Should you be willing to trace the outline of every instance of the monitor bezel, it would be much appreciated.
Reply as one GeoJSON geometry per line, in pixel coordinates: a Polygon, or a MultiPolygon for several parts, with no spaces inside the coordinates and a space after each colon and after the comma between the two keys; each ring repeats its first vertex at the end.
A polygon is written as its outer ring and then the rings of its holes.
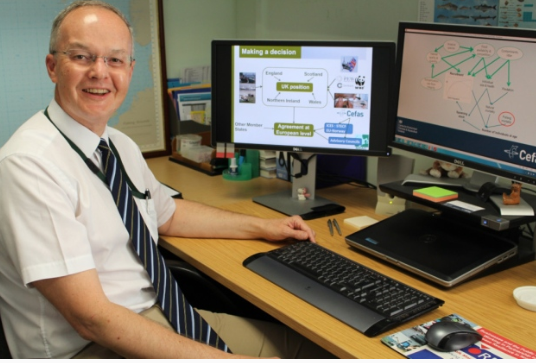
{"type": "Polygon", "coordinates": [[[242,149],[254,149],[323,154],[358,156],[388,156],[392,153],[389,144],[394,136],[394,127],[395,105],[393,101],[395,78],[395,43],[384,41],[347,41],[325,40],[320,41],[302,40],[248,40],[213,40],[211,45],[212,53],[212,109],[211,142],[214,147],[219,143],[234,143],[235,148],[242,149]],[[231,89],[232,61],[231,50],[234,45],[249,45],[314,46],[337,47],[371,47],[385,53],[381,63],[373,57],[373,82],[371,90],[371,99],[375,103],[371,105],[370,146],[369,150],[355,149],[338,149],[314,147],[304,147],[300,145],[274,145],[239,143],[233,142],[231,130],[232,124],[232,96],[231,89]]]}
{"type": "MultiPolygon", "coordinates": [[[[499,37],[504,36],[532,39],[533,43],[536,39],[536,31],[525,29],[492,27],[452,24],[438,23],[409,22],[400,22],[398,30],[396,66],[395,105],[395,119],[393,125],[395,129],[398,118],[398,107],[400,91],[400,84],[402,68],[405,36],[407,29],[473,34],[481,34],[489,37],[495,35],[499,37]]],[[[392,148],[404,150],[409,152],[465,167],[489,174],[525,184],[536,185],[536,177],[527,176],[515,173],[516,172],[496,168],[483,164],[458,156],[454,157],[429,150],[421,148],[414,147],[396,142],[396,132],[393,128],[393,137],[389,144],[392,148]]]]}

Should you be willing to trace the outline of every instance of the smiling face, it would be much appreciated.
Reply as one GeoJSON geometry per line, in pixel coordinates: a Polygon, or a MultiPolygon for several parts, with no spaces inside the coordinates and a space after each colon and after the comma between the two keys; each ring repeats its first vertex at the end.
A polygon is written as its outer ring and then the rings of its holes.
{"type": "Polygon", "coordinates": [[[112,11],[94,6],[88,6],[74,10],[65,17],[59,29],[58,39],[56,45],[55,54],[48,54],[46,58],[47,70],[52,81],[56,84],[55,99],[65,112],[74,119],[97,134],[101,136],[109,119],[120,106],[127,94],[134,66],[134,61],[123,68],[109,67],[101,56],[107,56],[121,54],[132,55],[132,47],[131,36],[127,26],[121,18],[112,11]],[[78,62],[74,62],[69,56],[63,53],[74,49],[86,51],[99,57],[88,65],[82,65],[78,62]]]}

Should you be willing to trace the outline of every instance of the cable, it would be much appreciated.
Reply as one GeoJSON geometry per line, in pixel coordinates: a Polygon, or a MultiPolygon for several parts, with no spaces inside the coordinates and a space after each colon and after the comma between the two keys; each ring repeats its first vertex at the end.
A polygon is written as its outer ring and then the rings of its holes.
{"type": "Polygon", "coordinates": [[[358,187],[362,188],[366,188],[376,190],[377,186],[366,181],[349,176],[343,175],[336,175],[332,174],[320,173],[317,170],[317,180],[322,180],[327,182],[332,181],[339,184],[347,184],[358,187]]]}
{"type": "Polygon", "coordinates": [[[287,160],[285,160],[285,153],[281,151],[280,151],[277,159],[278,165],[285,168],[287,177],[287,181],[291,181],[291,177],[290,173],[291,169],[290,165],[291,165],[290,159],[290,155],[287,155],[287,160]]]}
{"type": "Polygon", "coordinates": [[[289,153],[290,156],[301,163],[301,168],[300,173],[298,173],[292,176],[296,178],[299,178],[308,174],[308,165],[310,160],[316,156],[316,154],[312,154],[309,158],[305,159],[301,159],[298,153],[289,153]]]}

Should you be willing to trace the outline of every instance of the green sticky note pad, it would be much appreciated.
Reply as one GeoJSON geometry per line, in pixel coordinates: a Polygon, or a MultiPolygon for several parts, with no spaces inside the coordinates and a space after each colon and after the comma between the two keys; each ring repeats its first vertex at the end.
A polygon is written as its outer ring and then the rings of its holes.
{"type": "Polygon", "coordinates": [[[438,202],[443,201],[454,199],[458,198],[458,192],[450,190],[435,186],[425,187],[427,188],[416,189],[413,191],[413,195],[423,198],[438,202]]]}

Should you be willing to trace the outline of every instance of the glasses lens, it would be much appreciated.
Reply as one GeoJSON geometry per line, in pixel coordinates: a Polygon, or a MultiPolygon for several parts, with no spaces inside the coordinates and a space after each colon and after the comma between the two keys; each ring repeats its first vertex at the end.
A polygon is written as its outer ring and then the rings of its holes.
{"type": "Polygon", "coordinates": [[[106,62],[108,66],[116,68],[122,68],[128,65],[129,61],[129,57],[125,55],[116,55],[114,56],[104,57],[104,59],[108,61],[106,62]]]}
{"type": "Polygon", "coordinates": [[[87,66],[91,64],[92,62],[92,55],[88,52],[81,50],[69,50],[71,51],[67,51],[64,53],[68,56],[71,61],[75,63],[80,65],[87,66]]]}
{"type": "Polygon", "coordinates": [[[115,68],[126,68],[130,63],[130,56],[123,54],[118,54],[111,56],[97,56],[90,53],[84,50],[71,50],[64,52],[69,58],[72,62],[81,66],[89,66],[99,58],[103,58],[104,62],[110,67],[115,68]]]}

